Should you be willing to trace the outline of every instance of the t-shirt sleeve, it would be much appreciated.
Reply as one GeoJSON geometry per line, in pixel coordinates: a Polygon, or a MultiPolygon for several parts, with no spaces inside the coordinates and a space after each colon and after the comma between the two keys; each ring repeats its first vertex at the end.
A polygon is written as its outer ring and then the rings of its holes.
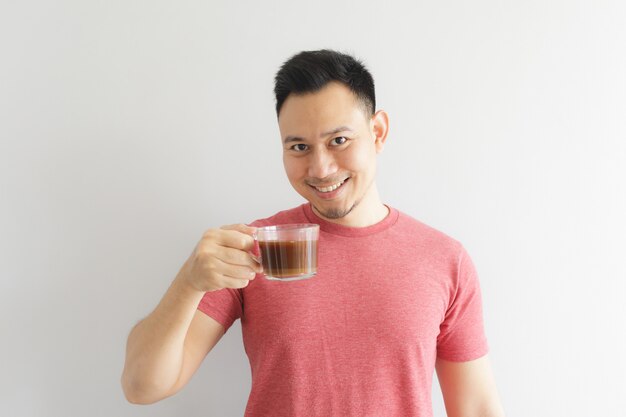
{"type": "Polygon", "coordinates": [[[450,299],[444,319],[440,326],[440,332],[437,339],[437,356],[444,360],[459,362],[477,359],[488,353],[488,346],[483,324],[482,301],[479,281],[475,267],[466,250],[462,248],[457,264],[455,276],[450,291],[450,299]]]}
{"type": "Polygon", "coordinates": [[[219,290],[205,293],[198,306],[199,310],[211,317],[224,326],[226,332],[230,327],[234,321],[241,317],[243,309],[243,303],[242,290],[226,288],[219,290]]]}

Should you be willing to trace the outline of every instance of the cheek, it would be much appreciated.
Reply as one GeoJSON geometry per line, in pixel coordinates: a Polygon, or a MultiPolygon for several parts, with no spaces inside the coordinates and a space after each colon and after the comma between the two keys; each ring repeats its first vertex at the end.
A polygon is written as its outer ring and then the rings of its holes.
{"type": "Polygon", "coordinates": [[[283,157],[283,163],[286,175],[291,182],[297,181],[303,175],[301,174],[302,168],[302,164],[298,163],[298,162],[291,158],[283,157]]]}
{"type": "Polygon", "coordinates": [[[375,154],[373,154],[366,149],[359,149],[359,151],[351,154],[344,162],[344,167],[349,170],[358,173],[362,176],[372,169],[376,161],[375,154]]]}

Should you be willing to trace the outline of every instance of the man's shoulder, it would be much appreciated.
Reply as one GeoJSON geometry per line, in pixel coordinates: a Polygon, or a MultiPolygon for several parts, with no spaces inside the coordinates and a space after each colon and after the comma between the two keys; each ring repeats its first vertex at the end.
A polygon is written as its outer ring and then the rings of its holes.
{"type": "Polygon", "coordinates": [[[421,244],[426,245],[434,249],[435,247],[441,250],[448,250],[455,253],[462,249],[462,245],[460,241],[444,232],[408,214],[398,210],[399,214],[398,222],[398,226],[399,233],[405,234],[407,239],[418,242],[421,244]]]}
{"type": "Polygon", "coordinates": [[[270,225],[274,225],[294,223],[307,223],[308,221],[304,213],[303,208],[303,204],[298,206],[280,211],[268,217],[258,219],[248,224],[253,227],[261,227],[270,225]]]}

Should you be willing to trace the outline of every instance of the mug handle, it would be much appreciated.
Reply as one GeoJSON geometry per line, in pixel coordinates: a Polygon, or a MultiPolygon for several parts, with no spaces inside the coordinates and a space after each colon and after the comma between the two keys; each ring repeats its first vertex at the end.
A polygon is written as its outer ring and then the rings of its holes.
{"type": "Polygon", "coordinates": [[[252,235],[253,238],[255,242],[253,251],[248,252],[252,258],[260,264],[262,264],[262,260],[260,251],[260,247],[258,241],[258,237],[255,229],[252,235]]]}

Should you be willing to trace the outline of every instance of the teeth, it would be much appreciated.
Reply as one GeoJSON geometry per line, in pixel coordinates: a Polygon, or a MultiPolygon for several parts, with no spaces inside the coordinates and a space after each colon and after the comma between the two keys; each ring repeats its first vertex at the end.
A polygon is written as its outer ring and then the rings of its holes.
{"type": "Polygon", "coordinates": [[[341,186],[345,180],[341,182],[331,186],[322,188],[320,187],[315,187],[318,191],[323,192],[329,192],[333,191],[341,186]]]}

